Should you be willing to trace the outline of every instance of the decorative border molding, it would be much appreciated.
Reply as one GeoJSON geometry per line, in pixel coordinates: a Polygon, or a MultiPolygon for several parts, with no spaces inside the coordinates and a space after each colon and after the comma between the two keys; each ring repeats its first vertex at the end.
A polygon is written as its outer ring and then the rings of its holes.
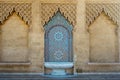
{"type": "Polygon", "coordinates": [[[32,64],[29,62],[0,62],[0,66],[8,66],[6,65],[11,66],[28,66],[32,64]]]}
{"type": "Polygon", "coordinates": [[[94,63],[90,62],[90,63],[87,64],[89,65],[120,65],[120,63],[94,63]]]}
{"type": "Polygon", "coordinates": [[[108,16],[109,16],[112,21],[118,25],[120,25],[120,18],[119,20],[120,14],[120,3],[86,3],[86,20],[87,26],[88,26],[94,22],[99,15],[103,12],[108,16]]]}

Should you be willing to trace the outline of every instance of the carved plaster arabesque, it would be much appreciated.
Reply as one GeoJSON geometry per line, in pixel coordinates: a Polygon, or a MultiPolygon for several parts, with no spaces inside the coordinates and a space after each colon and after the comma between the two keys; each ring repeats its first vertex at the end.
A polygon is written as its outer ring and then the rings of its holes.
{"type": "Polygon", "coordinates": [[[19,16],[20,16],[25,23],[30,26],[31,26],[31,3],[0,3],[0,22],[3,23],[4,23],[5,19],[6,21],[11,14],[12,16],[13,11],[14,12],[19,16]]]}
{"type": "Polygon", "coordinates": [[[86,20],[87,26],[88,26],[95,21],[96,18],[103,12],[108,16],[109,16],[112,21],[118,25],[120,25],[120,18],[119,20],[120,12],[119,14],[120,10],[120,4],[118,3],[87,3],[86,6],[86,20]]]}
{"type": "Polygon", "coordinates": [[[76,23],[76,4],[67,4],[53,3],[41,3],[41,5],[42,11],[41,9],[42,13],[41,17],[42,19],[42,25],[46,25],[44,24],[47,23],[50,19],[58,10],[59,8],[61,12],[65,17],[67,19],[68,19],[69,23],[70,22],[74,27],[76,23]]]}

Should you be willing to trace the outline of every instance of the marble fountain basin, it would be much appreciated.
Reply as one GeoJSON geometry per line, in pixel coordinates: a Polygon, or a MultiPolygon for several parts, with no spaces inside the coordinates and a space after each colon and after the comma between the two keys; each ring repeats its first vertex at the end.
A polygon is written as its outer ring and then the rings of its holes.
{"type": "Polygon", "coordinates": [[[52,69],[51,75],[66,75],[65,69],[72,68],[73,66],[73,62],[45,62],[44,64],[46,68],[52,69]]]}

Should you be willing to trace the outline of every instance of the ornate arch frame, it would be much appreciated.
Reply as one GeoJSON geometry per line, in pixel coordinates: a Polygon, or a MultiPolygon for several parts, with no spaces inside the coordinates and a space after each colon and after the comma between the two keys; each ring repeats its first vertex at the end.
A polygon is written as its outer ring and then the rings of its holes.
{"type": "Polygon", "coordinates": [[[67,33],[68,33],[68,37],[69,43],[68,42],[69,52],[69,57],[70,57],[68,61],[71,62],[73,62],[73,56],[72,43],[72,32],[73,28],[71,24],[67,21],[68,20],[64,18],[64,17],[59,10],[58,10],[54,16],[50,19],[46,25],[44,25],[45,33],[45,38],[44,36],[45,42],[45,48],[44,49],[45,53],[44,51],[45,56],[44,54],[45,60],[45,62],[50,62],[48,61],[49,59],[48,51],[49,47],[48,45],[49,43],[48,35],[50,31],[50,30],[57,26],[59,26],[66,29],[67,33]]]}

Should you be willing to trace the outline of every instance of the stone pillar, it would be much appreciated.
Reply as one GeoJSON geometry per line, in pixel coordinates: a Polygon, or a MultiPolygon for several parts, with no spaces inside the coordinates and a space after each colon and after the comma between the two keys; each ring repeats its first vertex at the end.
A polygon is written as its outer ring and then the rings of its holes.
{"type": "Polygon", "coordinates": [[[41,17],[40,1],[38,0],[34,0],[32,3],[32,26],[30,30],[30,40],[29,38],[30,42],[29,41],[30,45],[30,55],[31,65],[30,70],[33,72],[38,72],[42,73],[44,71],[43,68],[43,63],[44,55],[43,57],[44,51],[44,47],[43,49],[44,45],[44,38],[43,27],[42,29],[43,26],[41,24],[41,20],[40,15],[41,17]]]}
{"type": "Polygon", "coordinates": [[[85,24],[85,0],[81,0],[81,1],[78,0],[77,5],[77,10],[76,19],[77,17],[76,21],[76,25],[73,30],[73,49],[74,53],[73,51],[74,55],[75,59],[76,57],[75,64],[75,68],[77,69],[79,69],[77,68],[82,69],[82,66],[80,65],[83,65],[89,62],[89,39],[87,30],[85,24]]]}
{"type": "Polygon", "coordinates": [[[117,32],[118,36],[118,46],[119,58],[119,64],[120,62],[120,25],[119,23],[117,32]]]}

